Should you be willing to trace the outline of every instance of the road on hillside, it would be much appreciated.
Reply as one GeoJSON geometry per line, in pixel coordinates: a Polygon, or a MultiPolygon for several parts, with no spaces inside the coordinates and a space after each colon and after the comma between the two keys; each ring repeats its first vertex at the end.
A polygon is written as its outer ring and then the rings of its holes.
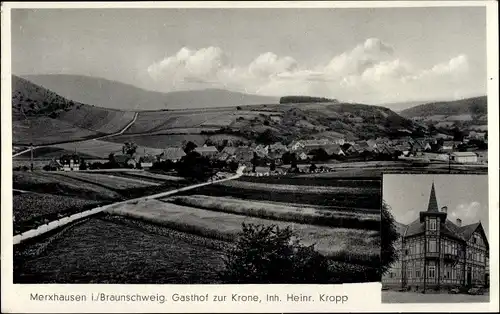
{"type": "MultiPolygon", "coordinates": [[[[118,132],[110,134],[98,136],[98,137],[84,139],[71,141],[67,142],[68,143],[73,143],[86,141],[91,140],[98,140],[110,137],[121,135],[129,128],[134,124],[138,116],[138,112],[135,112],[133,119],[123,128],[118,132]]],[[[17,153],[13,154],[13,158],[15,157],[36,149],[39,148],[52,146],[52,144],[47,144],[49,145],[37,145],[17,153]]]]}
{"type": "Polygon", "coordinates": [[[196,184],[181,188],[147,196],[131,199],[110,204],[99,207],[56,220],[44,225],[38,227],[38,228],[30,230],[14,236],[13,239],[13,245],[18,244],[25,240],[35,237],[65,225],[76,220],[96,214],[120,205],[131,203],[136,203],[143,200],[163,198],[180,192],[204,186],[240,178],[243,174],[245,166],[240,166],[237,170],[235,175],[222,179],[196,184]]]}

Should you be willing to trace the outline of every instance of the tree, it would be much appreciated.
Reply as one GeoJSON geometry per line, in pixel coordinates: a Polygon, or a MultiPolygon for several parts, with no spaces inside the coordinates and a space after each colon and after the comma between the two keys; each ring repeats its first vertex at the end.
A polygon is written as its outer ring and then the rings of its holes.
{"type": "Polygon", "coordinates": [[[317,167],[314,163],[311,163],[310,168],[309,166],[309,171],[312,172],[316,171],[317,167]]]}
{"type": "Polygon", "coordinates": [[[398,257],[396,247],[396,243],[399,239],[399,235],[397,229],[395,219],[390,211],[390,207],[384,201],[382,205],[381,214],[381,264],[378,268],[380,272],[380,277],[386,273],[390,268],[393,263],[397,261],[398,257]]]}
{"type": "Polygon", "coordinates": [[[333,275],[330,269],[328,259],[316,251],[313,246],[303,246],[297,238],[295,233],[288,227],[282,229],[275,225],[266,226],[242,223],[242,230],[239,234],[234,247],[230,248],[224,255],[224,268],[219,274],[222,280],[227,283],[240,284],[280,284],[291,283],[329,283],[333,275]]]}
{"type": "Polygon", "coordinates": [[[288,152],[287,150],[282,156],[283,165],[284,164],[291,164],[294,159],[296,162],[296,154],[292,152],[288,152]]]}
{"type": "Polygon", "coordinates": [[[188,142],[187,142],[184,148],[184,152],[187,154],[193,151],[194,151],[194,150],[197,146],[196,144],[191,141],[190,141],[188,142]]]}
{"type": "Polygon", "coordinates": [[[270,171],[275,171],[276,169],[276,164],[274,160],[273,159],[270,163],[270,171]]]}
{"type": "Polygon", "coordinates": [[[313,155],[313,160],[320,161],[324,161],[328,160],[330,156],[328,154],[323,148],[318,148],[313,150],[312,151],[311,149],[310,154],[313,155]]]}
{"type": "Polygon", "coordinates": [[[138,147],[135,143],[131,142],[126,142],[124,146],[122,148],[122,153],[125,154],[129,155],[131,156],[135,154],[138,147]]]}
{"type": "Polygon", "coordinates": [[[464,133],[457,127],[459,126],[455,126],[452,131],[453,135],[453,140],[456,141],[462,142],[464,137],[464,133]]]}
{"type": "Polygon", "coordinates": [[[84,160],[83,157],[80,161],[79,170],[87,170],[87,165],[84,160]]]}
{"type": "Polygon", "coordinates": [[[253,157],[251,161],[252,165],[252,172],[256,173],[256,166],[257,166],[259,161],[259,157],[258,157],[257,153],[254,152],[253,155],[253,157]]]}

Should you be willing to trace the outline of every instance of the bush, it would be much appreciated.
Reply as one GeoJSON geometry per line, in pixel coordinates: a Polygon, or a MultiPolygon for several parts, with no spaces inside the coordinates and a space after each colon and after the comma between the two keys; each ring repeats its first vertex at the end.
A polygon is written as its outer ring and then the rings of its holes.
{"type": "Polygon", "coordinates": [[[258,284],[271,283],[275,284],[292,283],[328,283],[332,277],[328,259],[316,251],[313,246],[303,246],[289,227],[282,229],[275,225],[266,226],[243,223],[243,228],[234,246],[227,251],[224,257],[224,270],[219,274],[223,282],[239,284],[258,284]]]}

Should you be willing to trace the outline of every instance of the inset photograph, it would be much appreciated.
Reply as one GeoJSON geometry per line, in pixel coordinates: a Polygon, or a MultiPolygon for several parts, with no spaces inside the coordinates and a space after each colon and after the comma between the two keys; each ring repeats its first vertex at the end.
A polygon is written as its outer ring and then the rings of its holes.
{"type": "Polygon", "coordinates": [[[383,198],[386,216],[383,222],[385,240],[392,243],[392,250],[381,253],[391,266],[382,275],[382,303],[432,303],[489,302],[489,272],[488,177],[484,175],[383,175],[383,198]]]}

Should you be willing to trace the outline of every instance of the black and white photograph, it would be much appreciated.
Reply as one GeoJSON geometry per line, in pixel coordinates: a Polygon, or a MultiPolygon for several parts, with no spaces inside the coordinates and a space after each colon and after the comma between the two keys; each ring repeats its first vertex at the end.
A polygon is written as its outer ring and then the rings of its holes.
{"type": "Polygon", "coordinates": [[[390,267],[384,274],[382,280],[382,302],[393,303],[440,303],[489,302],[490,277],[489,256],[488,177],[483,175],[383,175],[383,195],[384,205],[392,216],[391,233],[395,234],[394,248],[390,267]]]}
{"type": "MultiPolygon", "coordinates": [[[[432,195],[432,211],[419,217],[453,218],[456,203],[444,198],[445,192],[459,197],[464,190],[445,190],[482,174],[483,189],[468,185],[480,204],[476,214],[488,213],[487,200],[479,197],[487,190],[488,150],[486,30],[486,7],[328,8],[119,8],[11,9],[11,37],[13,237],[13,280],[15,284],[330,284],[381,282],[393,269],[392,236],[381,233],[392,222],[382,198],[388,202],[398,223],[409,225],[427,208],[427,200],[411,209],[384,199],[387,194],[421,193],[415,186],[406,192],[396,181],[387,192],[385,174],[405,174],[410,179],[421,174],[437,175],[432,190],[439,205],[448,203],[449,213],[442,212],[432,195]],[[460,180],[438,181],[459,174],[460,180]]],[[[476,221],[460,211],[463,227],[454,222],[450,237],[463,247],[478,236],[484,252],[474,243],[474,259],[462,264],[464,277],[449,279],[443,253],[435,256],[444,263],[424,285],[406,278],[396,285],[396,294],[445,287],[462,294],[464,287],[484,292],[487,251],[487,221],[482,221],[466,240],[461,229],[476,221]]],[[[423,187],[427,194],[432,188],[427,181],[423,187]]]]}

